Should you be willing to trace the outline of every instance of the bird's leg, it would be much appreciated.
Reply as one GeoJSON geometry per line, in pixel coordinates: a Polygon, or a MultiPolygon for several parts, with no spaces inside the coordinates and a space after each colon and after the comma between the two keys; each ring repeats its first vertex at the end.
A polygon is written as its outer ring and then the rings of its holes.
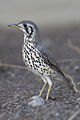
{"type": "Polygon", "coordinates": [[[46,96],[46,100],[48,100],[48,99],[50,92],[52,86],[52,82],[50,78],[45,76],[46,79],[49,85],[48,91],[46,96]]]}
{"type": "Polygon", "coordinates": [[[41,77],[44,82],[44,84],[39,94],[40,97],[47,83],[46,79],[43,77],[41,77]]]}
{"type": "Polygon", "coordinates": [[[48,100],[49,94],[52,86],[49,86],[48,91],[46,96],[46,100],[48,100]]]}
{"type": "Polygon", "coordinates": [[[42,93],[46,85],[46,84],[45,82],[39,94],[40,97],[42,93]]]}

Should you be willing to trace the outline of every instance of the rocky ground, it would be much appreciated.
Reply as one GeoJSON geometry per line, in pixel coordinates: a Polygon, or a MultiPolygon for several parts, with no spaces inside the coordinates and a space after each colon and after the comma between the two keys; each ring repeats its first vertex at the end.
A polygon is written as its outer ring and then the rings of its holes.
{"type": "MultiPolygon", "coordinates": [[[[54,84],[51,91],[49,100],[43,105],[39,107],[32,107],[28,105],[29,99],[31,96],[38,95],[39,92],[43,84],[42,80],[40,78],[29,71],[24,69],[14,68],[2,66],[1,68],[0,66],[0,120],[33,120],[31,119],[38,120],[74,120],[72,119],[68,119],[75,113],[80,110],[80,93],[76,93],[73,91],[71,91],[65,87],[65,85],[58,81],[53,82],[54,84]]],[[[74,50],[71,49],[68,44],[68,41],[71,41],[73,45],[75,45],[80,48],[80,26],[75,26],[73,27],[52,28],[45,28],[40,30],[41,35],[43,39],[42,38],[43,43],[44,43],[55,58],[61,67],[62,71],[71,75],[74,79],[75,84],[77,89],[80,90],[80,54],[74,50]]],[[[21,31],[5,28],[1,28],[0,31],[0,63],[7,63],[17,65],[23,65],[24,67],[24,63],[22,61],[21,51],[21,47],[23,39],[23,35],[21,31]]],[[[76,115],[75,120],[80,120],[80,114],[76,115]]],[[[47,89],[46,88],[42,96],[44,99],[46,94],[47,89]]]]}

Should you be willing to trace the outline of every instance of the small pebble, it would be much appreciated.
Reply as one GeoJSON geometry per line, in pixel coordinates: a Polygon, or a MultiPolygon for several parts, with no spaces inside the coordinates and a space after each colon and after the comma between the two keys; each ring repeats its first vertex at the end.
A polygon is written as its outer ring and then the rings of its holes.
{"type": "Polygon", "coordinates": [[[79,101],[80,99],[80,97],[76,99],[79,101]]]}
{"type": "Polygon", "coordinates": [[[41,106],[45,103],[43,98],[39,96],[34,96],[30,98],[30,102],[27,104],[33,107],[41,106]]]}

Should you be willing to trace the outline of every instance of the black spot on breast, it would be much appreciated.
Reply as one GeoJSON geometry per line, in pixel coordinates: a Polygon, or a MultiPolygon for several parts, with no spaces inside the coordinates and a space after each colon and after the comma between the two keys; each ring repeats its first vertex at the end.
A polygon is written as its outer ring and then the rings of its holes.
{"type": "Polygon", "coordinates": [[[47,73],[48,75],[48,70],[47,73]]]}
{"type": "Polygon", "coordinates": [[[28,56],[29,54],[29,52],[27,51],[28,56]]]}
{"type": "Polygon", "coordinates": [[[27,58],[27,54],[25,54],[25,58],[27,58]]]}
{"type": "Polygon", "coordinates": [[[34,49],[34,46],[31,46],[32,49],[34,49]]]}
{"type": "Polygon", "coordinates": [[[35,60],[35,62],[39,62],[39,60],[35,60]]]}
{"type": "Polygon", "coordinates": [[[30,43],[29,46],[31,46],[30,43]]]}
{"type": "Polygon", "coordinates": [[[38,59],[40,58],[36,56],[37,60],[38,59]]]}
{"type": "Polygon", "coordinates": [[[27,57],[30,62],[30,59],[27,55],[27,57]]]}
{"type": "Polygon", "coordinates": [[[32,65],[29,66],[32,68],[32,65]]]}
{"type": "Polygon", "coordinates": [[[41,63],[38,64],[41,66],[41,63]]]}
{"type": "Polygon", "coordinates": [[[28,52],[32,51],[27,45],[27,49],[30,51],[28,52]]]}
{"type": "Polygon", "coordinates": [[[32,60],[32,63],[34,67],[34,60],[32,60]]]}
{"type": "Polygon", "coordinates": [[[42,73],[41,73],[42,75],[44,74],[42,73]]]}
{"type": "Polygon", "coordinates": [[[42,67],[41,70],[42,71],[43,71],[42,67]]]}
{"type": "Polygon", "coordinates": [[[37,70],[35,66],[34,65],[34,70],[37,70]]]}
{"type": "Polygon", "coordinates": [[[51,70],[50,73],[51,75],[51,70]]]}

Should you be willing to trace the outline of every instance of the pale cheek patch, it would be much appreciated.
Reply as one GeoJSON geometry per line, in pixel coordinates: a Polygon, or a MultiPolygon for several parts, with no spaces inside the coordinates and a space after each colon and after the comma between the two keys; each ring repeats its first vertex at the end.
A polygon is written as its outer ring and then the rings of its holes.
{"type": "Polygon", "coordinates": [[[28,27],[28,32],[31,33],[31,29],[32,28],[28,27]]]}
{"type": "Polygon", "coordinates": [[[24,25],[20,24],[18,26],[23,28],[23,26],[24,25]]]}
{"type": "Polygon", "coordinates": [[[20,30],[22,30],[25,34],[26,32],[24,28],[20,28],[20,30]]]}
{"type": "Polygon", "coordinates": [[[25,34],[26,32],[26,31],[23,26],[22,24],[17,25],[21,28],[19,29],[22,30],[25,34]]]}

